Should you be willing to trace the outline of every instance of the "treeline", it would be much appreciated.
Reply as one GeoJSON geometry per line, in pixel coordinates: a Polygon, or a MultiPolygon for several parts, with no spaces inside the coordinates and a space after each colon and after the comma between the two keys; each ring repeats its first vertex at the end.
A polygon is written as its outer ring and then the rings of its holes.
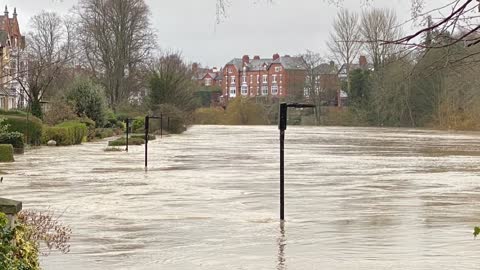
{"type": "Polygon", "coordinates": [[[143,0],[106,1],[92,0],[79,0],[72,13],[64,17],[52,12],[42,11],[31,18],[25,51],[30,64],[22,70],[14,80],[20,83],[28,97],[28,106],[24,109],[51,125],[77,117],[86,117],[94,121],[97,128],[108,127],[128,118],[162,113],[178,120],[184,128],[190,123],[191,113],[201,102],[195,98],[191,70],[178,52],[160,52],[151,24],[149,8],[143,0]]]}

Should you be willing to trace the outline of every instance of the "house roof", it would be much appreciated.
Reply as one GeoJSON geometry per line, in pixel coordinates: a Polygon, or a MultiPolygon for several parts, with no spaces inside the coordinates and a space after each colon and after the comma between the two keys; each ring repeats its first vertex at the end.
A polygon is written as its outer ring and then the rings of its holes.
{"type": "Polygon", "coordinates": [[[322,64],[321,64],[315,68],[315,72],[319,74],[337,74],[338,72],[336,66],[328,63],[324,63],[322,64]]]}
{"type": "MultiPolygon", "coordinates": [[[[288,57],[281,57],[275,60],[267,58],[259,59],[252,59],[248,62],[246,66],[249,71],[258,71],[263,70],[265,64],[269,68],[273,64],[280,64],[287,70],[304,70],[303,61],[302,57],[292,57],[286,56],[288,57]]],[[[241,71],[243,68],[243,60],[239,58],[234,58],[225,65],[231,65],[235,66],[237,70],[241,71]]]]}
{"type": "Polygon", "coordinates": [[[280,63],[286,70],[305,70],[304,62],[302,57],[295,57],[286,56],[282,57],[281,57],[272,62],[272,64],[280,63]]]}

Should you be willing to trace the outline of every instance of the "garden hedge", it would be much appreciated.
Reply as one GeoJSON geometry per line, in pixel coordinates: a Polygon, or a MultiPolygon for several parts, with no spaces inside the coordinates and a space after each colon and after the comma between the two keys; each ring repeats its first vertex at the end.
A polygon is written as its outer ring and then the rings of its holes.
{"type": "Polygon", "coordinates": [[[6,118],[4,123],[9,125],[9,132],[18,132],[22,133],[25,137],[25,142],[29,144],[36,145],[40,145],[42,137],[42,121],[39,119],[31,115],[28,116],[28,122],[27,120],[27,116],[15,115],[8,115],[2,114],[4,115],[0,115],[1,118],[6,118]]]}
{"type": "MultiPolygon", "coordinates": [[[[126,144],[126,139],[123,137],[116,140],[108,142],[108,146],[125,146],[126,144]]],[[[145,143],[144,139],[138,138],[129,138],[129,145],[141,145],[145,143]]]]}
{"type": "Polygon", "coordinates": [[[0,144],[0,162],[13,162],[14,160],[14,155],[13,157],[14,152],[13,147],[11,144],[0,144]]]}
{"type": "Polygon", "coordinates": [[[7,133],[1,133],[0,136],[0,144],[10,144],[13,146],[14,150],[15,153],[20,154],[24,152],[24,136],[22,133],[16,132],[9,132],[7,133]]]}
{"type": "Polygon", "coordinates": [[[58,146],[65,146],[72,145],[81,144],[84,139],[87,135],[88,131],[86,125],[82,123],[74,121],[68,121],[53,127],[46,127],[43,136],[42,140],[45,145],[49,140],[55,140],[58,146]]]}

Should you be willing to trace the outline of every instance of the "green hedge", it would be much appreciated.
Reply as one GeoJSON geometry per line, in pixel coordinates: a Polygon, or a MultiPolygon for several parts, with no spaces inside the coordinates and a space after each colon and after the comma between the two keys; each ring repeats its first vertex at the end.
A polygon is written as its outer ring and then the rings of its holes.
{"type": "MultiPolygon", "coordinates": [[[[108,145],[109,146],[125,146],[126,144],[126,139],[123,137],[110,142],[109,140],[108,145]]],[[[141,145],[145,143],[144,139],[138,138],[129,138],[129,145],[141,145]]]]}
{"type": "MultiPolygon", "coordinates": [[[[143,134],[133,134],[129,137],[132,138],[136,138],[143,139],[144,141],[145,135],[143,134]]],[[[155,140],[156,138],[156,136],[152,134],[149,134],[148,136],[148,140],[155,140]]]]}
{"type": "Polygon", "coordinates": [[[13,152],[14,154],[13,146],[10,144],[0,144],[0,162],[13,162],[14,160],[14,159],[13,152]]]}
{"type": "Polygon", "coordinates": [[[95,129],[95,138],[102,139],[115,136],[115,131],[113,129],[109,128],[99,128],[95,129]]]}
{"type": "Polygon", "coordinates": [[[7,133],[1,133],[0,136],[0,144],[11,144],[15,150],[16,149],[19,152],[23,152],[24,146],[24,136],[22,133],[16,132],[9,132],[7,133]]]}
{"type": "Polygon", "coordinates": [[[14,115],[0,115],[1,118],[6,118],[4,123],[9,125],[9,132],[18,132],[22,133],[25,137],[25,142],[29,144],[36,145],[40,145],[42,137],[42,121],[34,116],[28,115],[28,122],[26,116],[14,115]]]}
{"type": "Polygon", "coordinates": [[[68,121],[53,127],[47,127],[44,132],[42,140],[45,145],[49,140],[53,140],[57,142],[57,146],[65,146],[72,145],[81,144],[84,139],[87,135],[88,131],[86,125],[82,123],[74,121],[68,121]]]}

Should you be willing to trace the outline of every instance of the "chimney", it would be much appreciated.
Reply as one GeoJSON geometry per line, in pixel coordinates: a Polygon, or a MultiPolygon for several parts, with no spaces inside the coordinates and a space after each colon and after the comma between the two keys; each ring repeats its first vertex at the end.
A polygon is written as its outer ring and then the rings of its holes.
{"type": "Polygon", "coordinates": [[[273,55],[273,61],[274,61],[280,58],[280,55],[277,53],[273,55]]]}
{"type": "Polygon", "coordinates": [[[359,61],[359,63],[360,67],[364,68],[367,67],[367,60],[366,56],[362,56],[364,55],[360,56],[359,61]]]}
{"type": "Polygon", "coordinates": [[[250,60],[248,55],[244,55],[242,58],[242,62],[245,63],[249,63],[249,59],[250,60]]]}
{"type": "Polygon", "coordinates": [[[218,72],[218,71],[217,67],[213,67],[212,69],[212,73],[213,71],[214,73],[218,72]]]}
{"type": "Polygon", "coordinates": [[[254,60],[260,60],[260,56],[256,55],[255,57],[254,55],[254,60]]]}
{"type": "Polygon", "coordinates": [[[9,15],[7,4],[5,7],[4,15],[8,18],[8,13],[9,15]]]}
{"type": "Polygon", "coordinates": [[[16,7],[14,9],[13,18],[17,18],[17,14],[16,7]]]}

